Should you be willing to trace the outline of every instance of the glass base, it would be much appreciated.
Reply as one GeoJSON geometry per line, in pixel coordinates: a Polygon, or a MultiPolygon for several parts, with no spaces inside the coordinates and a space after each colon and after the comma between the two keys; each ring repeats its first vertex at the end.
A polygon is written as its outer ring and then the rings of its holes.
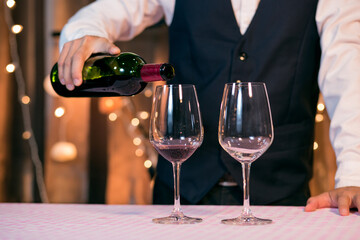
{"type": "Polygon", "coordinates": [[[156,218],[152,220],[154,223],[163,224],[193,224],[197,223],[202,222],[202,219],[200,218],[196,218],[185,216],[185,215],[181,213],[179,214],[172,214],[169,216],[168,217],[156,218]]]}
{"type": "Polygon", "coordinates": [[[249,216],[241,216],[236,218],[230,219],[225,219],[221,221],[221,223],[229,225],[263,225],[272,223],[272,220],[268,219],[263,219],[255,217],[251,215],[249,216]]]}

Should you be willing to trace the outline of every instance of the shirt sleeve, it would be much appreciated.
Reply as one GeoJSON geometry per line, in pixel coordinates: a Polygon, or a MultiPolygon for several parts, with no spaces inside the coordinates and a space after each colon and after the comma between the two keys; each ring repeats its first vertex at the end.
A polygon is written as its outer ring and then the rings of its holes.
{"type": "Polygon", "coordinates": [[[61,50],[63,46],[66,42],[80,38],[88,35],[104,37],[112,41],[123,41],[131,39],[143,31],[147,27],[156,23],[164,17],[164,13],[161,4],[156,0],[98,0],[80,9],[73,17],[72,16],[62,30],[60,36],[59,49],[61,50]]]}
{"type": "Polygon", "coordinates": [[[320,35],[322,52],[321,63],[319,74],[319,86],[324,98],[325,104],[331,120],[330,127],[330,139],[336,154],[337,168],[335,179],[335,187],[354,186],[360,186],[360,0],[319,0],[316,18],[318,29],[320,35]]]}

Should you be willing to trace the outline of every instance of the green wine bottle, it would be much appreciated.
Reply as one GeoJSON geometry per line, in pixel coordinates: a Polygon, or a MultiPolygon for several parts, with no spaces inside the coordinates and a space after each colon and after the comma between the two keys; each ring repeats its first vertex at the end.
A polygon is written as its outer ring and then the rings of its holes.
{"type": "Polygon", "coordinates": [[[70,91],[65,86],[60,83],[58,76],[58,67],[57,62],[54,66],[51,71],[50,77],[52,86],[56,93],[65,97],[96,97],[119,96],[131,96],[140,93],[146,86],[148,82],[159,81],[168,81],[175,77],[175,72],[173,66],[167,63],[161,64],[146,64],[143,58],[133,53],[127,52],[123,52],[116,56],[102,55],[92,56],[86,61],[82,72],[83,82],[80,86],[76,86],[74,90],[70,91]]]}

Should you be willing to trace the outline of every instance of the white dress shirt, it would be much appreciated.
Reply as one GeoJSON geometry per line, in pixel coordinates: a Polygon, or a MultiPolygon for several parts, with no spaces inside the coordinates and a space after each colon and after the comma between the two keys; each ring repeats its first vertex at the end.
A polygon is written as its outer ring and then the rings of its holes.
{"type": "MultiPolygon", "coordinates": [[[[319,0],[316,15],[316,21],[321,41],[322,54],[318,82],[331,120],[330,131],[330,139],[336,154],[338,167],[335,178],[335,187],[352,186],[360,186],[360,0],[319,0]]],[[[82,9],[70,19],[62,31],[60,39],[60,50],[64,43],[88,35],[105,37],[112,41],[123,40],[129,40],[142,32],[145,28],[158,22],[161,18],[165,17],[166,24],[170,25],[174,14],[175,0],[98,0],[82,9]]],[[[231,0],[235,16],[242,32],[245,33],[254,15],[260,0],[231,0]]]]}

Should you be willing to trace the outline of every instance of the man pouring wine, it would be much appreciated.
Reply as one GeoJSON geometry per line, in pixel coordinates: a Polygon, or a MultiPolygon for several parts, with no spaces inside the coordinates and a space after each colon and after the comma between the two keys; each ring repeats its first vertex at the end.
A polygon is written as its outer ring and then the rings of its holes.
{"type": "MultiPolygon", "coordinates": [[[[252,169],[252,200],[253,204],[306,205],[305,212],[324,207],[338,207],[341,215],[348,215],[350,208],[360,208],[360,94],[360,40],[359,36],[360,4],[359,0],[336,0],[276,1],[276,9],[272,0],[229,0],[225,1],[207,0],[205,6],[202,1],[186,0],[99,0],[85,7],[72,17],[62,31],[60,44],[61,52],[58,63],[60,80],[68,90],[73,90],[82,85],[81,70],[86,59],[93,53],[104,52],[111,54],[120,54],[120,49],[114,45],[114,41],[131,39],[148,27],[163,18],[169,27],[170,63],[174,65],[176,73],[173,83],[192,83],[197,87],[205,134],[203,145],[183,164],[182,185],[182,202],[190,204],[242,204],[242,189],[236,185],[241,185],[242,178],[241,167],[219,146],[217,132],[222,91],[226,83],[241,80],[247,82],[263,82],[267,84],[274,126],[274,141],[268,150],[257,160],[252,169]],[[311,176],[312,151],[314,132],[314,121],[319,90],[322,92],[331,120],[330,136],[337,158],[336,189],[309,199],[308,182],[311,176]],[[235,185],[223,186],[219,183],[225,178],[231,180],[235,185]]],[[[157,176],[154,188],[154,204],[171,204],[173,200],[171,166],[160,155],[157,167],[157,176]]]]}

